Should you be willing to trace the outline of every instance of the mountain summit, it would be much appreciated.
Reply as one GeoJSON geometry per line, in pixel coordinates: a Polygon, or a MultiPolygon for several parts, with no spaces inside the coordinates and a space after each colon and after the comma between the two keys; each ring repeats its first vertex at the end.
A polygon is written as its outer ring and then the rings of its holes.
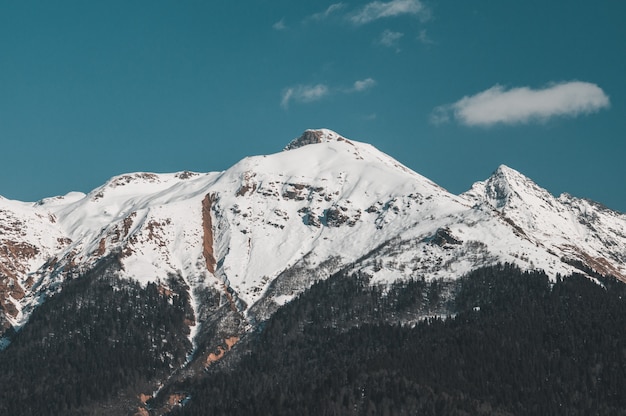
{"type": "Polygon", "coordinates": [[[309,129],[304,132],[301,136],[293,140],[286,146],[284,150],[290,150],[298,148],[306,145],[337,141],[341,141],[350,143],[347,139],[341,136],[335,132],[331,130],[325,129],[309,129]]]}

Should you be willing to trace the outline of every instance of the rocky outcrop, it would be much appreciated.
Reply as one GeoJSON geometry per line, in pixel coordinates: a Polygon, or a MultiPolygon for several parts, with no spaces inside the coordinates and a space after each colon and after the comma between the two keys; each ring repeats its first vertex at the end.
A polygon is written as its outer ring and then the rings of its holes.
{"type": "Polygon", "coordinates": [[[305,131],[299,138],[293,140],[286,146],[284,150],[291,150],[299,148],[307,145],[321,143],[331,141],[339,141],[347,143],[353,145],[350,141],[336,133],[330,130],[322,129],[314,130],[310,129],[305,131]]]}
{"type": "Polygon", "coordinates": [[[209,366],[213,363],[223,358],[226,353],[230,351],[233,347],[240,339],[237,335],[224,339],[224,345],[219,345],[215,352],[209,353],[206,359],[205,363],[205,367],[209,366]]]}
{"type": "Polygon", "coordinates": [[[203,255],[205,259],[207,270],[214,275],[215,272],[216,260],[214,256],[212,223],[211,210],[215,197],[213,194],[207,194],[202,202],[202,214],[203,236],[203,255]]]}
{"type": "MultiPolygon", "coordinates": [[[[26,264],[39,253],[39,249],[33,245],[23,242],[5,241],[0,242],[0,308],[2,314],[12,318],[16,318],[19,312],[13,301],[21,300],[25,295],[24,289],[20,283],[20,279],[23,278],[27,271],[26,264]]],[[[9,328],[11,324],[0,316],[0,332],[9,328]]]]}
{"type": "Polygon", "coordinates": [[[448,227],[438,228],[434,235],[424,240],[440,247],[445,248],[455,245],[460,245],[464,242],[454,237],[451,231],[448,227]]]}
{"type": "Polygon", "coordinates": [[[248,193],[253,194],[257,188],[257,184],[253,178],[257,175],[253,172],[245,172],[243,175],[241,184],[239,188],[236,193],[236,196],[244,196],[248,193]]]}

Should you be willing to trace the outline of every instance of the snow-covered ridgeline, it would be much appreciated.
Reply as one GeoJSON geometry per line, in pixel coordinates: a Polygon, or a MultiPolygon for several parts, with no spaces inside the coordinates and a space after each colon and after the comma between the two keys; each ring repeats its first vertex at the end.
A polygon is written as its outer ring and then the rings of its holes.
{"type": "Polygon", "coordinates": [[[554,276],[574,272],[573,259],[594,269],[626,279],[626,216],[590,202],[565,195],[556,198],[524,176],[505,166],[460,196],[454,195],[369,145],[348,139],[328,130],[311,130],[289,144],[283,153],[245,158],[224,172],[200,174],[189,172],[170,174],[135,173],[116,177],[88,194],[73,193],[32,204],[0,199],[2,240],[5,247],[22,245],[22,255],[5,250],[2,265],[14,274],[3,279],[17,281],[4,300],[18,311],[7,316],[13,326],[23,322],[44,293],[67,277],[71,271],[86,271],[107,254],[120,253],[124,276],[145,282],[158,281],[165,285],[170,275],[180,276],[191,289],[207,286],[230,291],[249,308],[261,301],[282,304],[306,288],[306,284],[272,285],[275,279],[293,269],[309,275],[307,282],[344,267],[368,271],[376,284],[410,277],[455,278],[477,267],[502,262],[516,263],[525,269],[542,269],[554,276]],[[202,201],[211,194],[211,230],[203,229],[202,201]],[[203,252],[208,232],[216,269],[209,270],[203,252]]]}

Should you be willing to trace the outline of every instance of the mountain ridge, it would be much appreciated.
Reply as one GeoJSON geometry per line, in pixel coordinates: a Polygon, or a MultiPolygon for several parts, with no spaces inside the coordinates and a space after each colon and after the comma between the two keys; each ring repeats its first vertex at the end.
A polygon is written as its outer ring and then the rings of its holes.
{"type": "Polygon", "coordinates": [[[226,171],[205,173],[187,172],[163,174],[140,172],[116,176],[87,194],[74,193],[30,203],[1,199],[4,252],[0,263],[3,276],[2,302],[4,327],[19,327],[42,300],[56,292],[65,279],[85,273],[107,254],[120,256],[123,276],[144,282],[167,281],[169,275],[179,275],[192,290],[209,287],[222,292],[251,323],[264,320],[281,305],[295,297],[323,275],[349,267],[372,274],[376,284],[419,276],[429,279],[455,278],[477,267],[502,262],[512,262],[525,269],[542,269],[552,276],[578,270],[573,264],[581,263],[594,270],[626,281],[626,216],[565,194],[557,198],[514,169],[501,164],[487,180],[476,183],[466,192],[456,196],[368,144],[350,140],[328,129],[308,130],[288,144],[282,153],[244,158],[226,171]],[[301,278],[286,278],[298,269],[301,278]]]}

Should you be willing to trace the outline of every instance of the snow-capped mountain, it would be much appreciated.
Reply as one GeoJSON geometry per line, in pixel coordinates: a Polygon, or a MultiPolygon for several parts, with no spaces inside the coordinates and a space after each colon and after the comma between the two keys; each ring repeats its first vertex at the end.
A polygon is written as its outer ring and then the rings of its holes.
{"type": "Polygon", "coordinates": [[[88,194],[72,193],[62,197],[49,198],[33,204],[0,199],[0,303],[3,328],[23,326],[36,306],[60,289],[64,281],[92,270],[103,258],[114,257],[120,262],[120,276],[142,282],[158,282],[165,290],[172,275],[182,280],[188,289],[197,316],[190,335],[193,339],[208,314],[199,293],[206,289],[221,293],[222,301],[243,318],[242,329],[263,320],[318,280],[344,269],[370,273],[373,285],[407,278],[454,279],[478,267],[504,262],[517,263],[522,269],[542,269],[552,276],[571,273],[582,266],[626,281],[626,216],[592,202],[565,195],[556,198],[513,169],[501,165],[485,182],[479,182],[463,195],[454,195],[367,144],[349,140],[330,130],[309,130],[277,154],[246,158],[224,172],[203,173],[183,172],[172,174],[135,173],[115,177],[88,194]]]}
{"type": "Polygon", "coordinates": [[[529,240],[565,261],[579,261],[602,274],[611,275],[625,281],[626,247],[624,243],[626,235],[625,215],[611,210],[590,200],[576,198],[568,194],[563,194],[557,198],[518,172],[506,166],[500,166],[487,181],[475,183],[472,188],[461,196],[473,201],[480,206],[491,207],[502,215],[513,226],[517,227],[529,240]]]}

